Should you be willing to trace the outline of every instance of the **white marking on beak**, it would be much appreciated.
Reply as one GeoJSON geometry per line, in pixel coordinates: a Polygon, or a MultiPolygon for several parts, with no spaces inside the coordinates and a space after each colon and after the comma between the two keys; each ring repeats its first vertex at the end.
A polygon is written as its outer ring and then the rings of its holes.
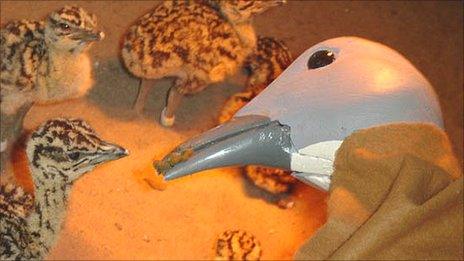
{"type": "Polygon", "coordinates": [[[333,165],[336,152],[342,143],[342,141],[337,140],[315,143],[302,149],[301,149],[296,153],[291,153],[291,170],[297,172],[291,175],[306,183],[312,184],[325,190],[328,190],[330,185],[330,178],[333,172],[333,165]]]}

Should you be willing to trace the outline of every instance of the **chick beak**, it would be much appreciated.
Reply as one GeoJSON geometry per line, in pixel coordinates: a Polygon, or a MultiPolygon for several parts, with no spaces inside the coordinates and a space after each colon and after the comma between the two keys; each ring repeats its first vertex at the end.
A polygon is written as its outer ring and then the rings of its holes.
{"type": "Polygon", "coordinates": [[[290,128],[282,125],[276,121],[270,121],[268,117],[251,115],[236,118],[182,144],[160,161],[154,163],[155,168],[168,180],[182,177],[186,175],[204,170],[221,167],[254,164],[290,169],[290,155],[293,150],[290,138],[290,128]]]}
{"type": "Polygon", "coordinates": [[[76,35],[77,36],[75,37],[84,42],[88,42],[99,41],[103,40],[105,36],[104,32],[101,31],[95,32],[84,31],[76,35]]]}
{"type": "Polygon", "coordinates": [[[99,164],[110,161],[122,158],[129,155],[129,154],[128,150],[118,145],[109,143],[103,142],[100,146],[99,150],[97,152],[96,157],[91,160],[94,165],[99,164]]]}

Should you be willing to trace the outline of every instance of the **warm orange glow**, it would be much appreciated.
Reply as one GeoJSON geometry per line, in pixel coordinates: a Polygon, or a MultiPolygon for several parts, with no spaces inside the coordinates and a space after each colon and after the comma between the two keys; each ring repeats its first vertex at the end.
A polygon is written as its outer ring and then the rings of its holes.
{"type": "Polygon", "coordinates": [[[358,225],[360,224],[369,217],[369,213],[366,209],[354,195],[348,190],[342,187],[336,187],[333,191],[330,197],[328,209],[329,213],[329,217],[335,217],[338,219],[343,220],[344,223],[349,224],[358,225]]]}
{"type": "Polygon", "coordinates": [[[370,150],[369,150],[365,148],[356,148],[355,150],[355,154],[360,157],[365,159],[372,160],[381,159],[379,158],[385,157],[385,154],[379,154],[370,150]]]}
{"type": "Polygon", "coordinates": [[[436,159],[436,164],[445,170],[449,174],[450,174],[453,179],[457,179],[461,177],[462,173],[462,171],[460,171],[458,163],[457,164],[456,159],[451,152],[450,154],[445,154],[440,157],[436,159]]]}
{"type": "Polygon", "coordinates": [[[397,74],[397,72],[388,67],[383,65],[379,63],[377,67],[380,69],[374,73],[374,83],[375,81],[374,87],[374,91],[377,92],[383,93],[385,92],[389,92],[399,87],[398,83],[399,77],[397,74]]]}
{"type": "Polygon", "coordinates": [[[150,188],[162,191],[166,189],[167,187],[167,183],[162,175],[158,174],[151,164],[152,163],[149,163],[143,168],[134,171],[134,174],[140,183],[144,183],[143,186],[147,187],[147,184],[150,188]]]}
{"type": "Polygon", "coordinates": [[[11,162],[12,160],[12,167],[15,178],[19,185],[27,192],[33,194],[34,192],[34,187],[29,167],[28,162],[27,156],[24,148],[19,145],[15,145],[12,151],[11,162]]]}

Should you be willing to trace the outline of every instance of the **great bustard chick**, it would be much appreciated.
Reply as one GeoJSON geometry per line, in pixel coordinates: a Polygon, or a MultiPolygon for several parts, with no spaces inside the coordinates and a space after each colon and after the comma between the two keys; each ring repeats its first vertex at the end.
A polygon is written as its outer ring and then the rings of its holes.
{"type": "MultiPolygon", "coordinates": [[[[257,51],[252,54],[246,59],[245,66],[249,71],[250,74],[244,91],[233,95],[226,103],[219,117],[219,123],[221,124],[229,120],[236,112],[250,101],[262,91],[288,67],[293,60],[290,52],[283,42],[269,37],[258,37],[257,51]]],[[[274,168],[259,166],[245,166],[244,171],[245,175],[257,186],[269,192],[275,194],[287,192],[296,181],[290,174],[290,172],[274,168]]]]}
{"type": "Polygon", "coordinates": [[[176,79],[167,96],[167,103],[161,114],[161,123],[165,126],[173,126],[175,118],[175,111],[179,105],[183,95],[200,92],[210,84],[223,81],[226,77],[236,73],[247,56],[256,49],[256,36],[251,22],[253,16],[283,2],[282,0],[251,1],[247,0],[195,0],[193,1],[173,1],[164,2],[138,20],[134,25],[130,27],[124,39],[122,50],[122,58],[128,70],[136,76],[141,78],[138,96],[134,106],[137,111],[141,113],[153,80],[165,77],[175,77],[176,79]]]}
{"type": "Polygon", "coordinates": [[[260,260],[262,252],[260,242],[250,233],[246,231],[242,230],[227,230],[221,234],[217,240],[216,245],[216,251],[215,260],[260,260]]]}
{"type": "Polygon", "coordinates": [[[248,71],[249,75],[247,81],[244,91],[234,94],[232,97],[228,99],[223,108],[218,119],[219,125],[231,119],[234,114],[262,91],[288,67],[292,63],[293,59],[291,54],[284,42],[270,37],[266,37],[258,36],[256,51],[250,54],[246,59],[244,63],[244,68],[248,71]]]}
{"type": "Polygon", "coordinates": [[[57,239],[65,217],[68,200],[73,183],[80,177],[102,163],[117,159],[129,155],[125,149],[117,145],[111,144],[99,138],[92,128],[82,120],[74,119],[54,119],[48,121],[32,133],[27,143],[26,153],[28,158],[30,171],[34,185],[34,201],[19,188],[12,185],[2,185],[0,191],[0,225],[1,233],[0,256],[2,260],[19,259],[43,259],[57,239]]]}
{"type": "Polygon", "coordinates": [[[93,84],[92,73],[92,65],[87,50],[91,43],[102,39],[104,33],[96,31],[96,15],[91,15],[81,8],[73,6],[66,6],[61,9],[52,13],[43,21],[31,21],[25,20],[8,22],[1,30],[1,75],[0,99],[2,118],[2,132],[1,136],[2,150],[6,150],[7,143],[12,143],[22,128],[23,119],[33,103],[49,103],[82,96],[87,93],[93,84]]]}

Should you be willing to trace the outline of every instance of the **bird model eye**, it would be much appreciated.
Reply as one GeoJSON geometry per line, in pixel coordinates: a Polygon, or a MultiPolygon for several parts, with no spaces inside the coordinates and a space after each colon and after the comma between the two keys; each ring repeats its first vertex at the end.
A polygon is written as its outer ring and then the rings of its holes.
{"type": "Polygon", "coordinates": [[[78,152],[71,152],[73,153],[69,153],[68,156],[71,160],[76,160],[80,157],[80,153],[78,152]]]}
{"type": "Polygon", "coordinates": [[[321,50],[312,54],[307,63],[308,69],[315,69],[326,66],[330,64],[335,60],[335,56],[334,53],[328,50],[321,50]]]}

